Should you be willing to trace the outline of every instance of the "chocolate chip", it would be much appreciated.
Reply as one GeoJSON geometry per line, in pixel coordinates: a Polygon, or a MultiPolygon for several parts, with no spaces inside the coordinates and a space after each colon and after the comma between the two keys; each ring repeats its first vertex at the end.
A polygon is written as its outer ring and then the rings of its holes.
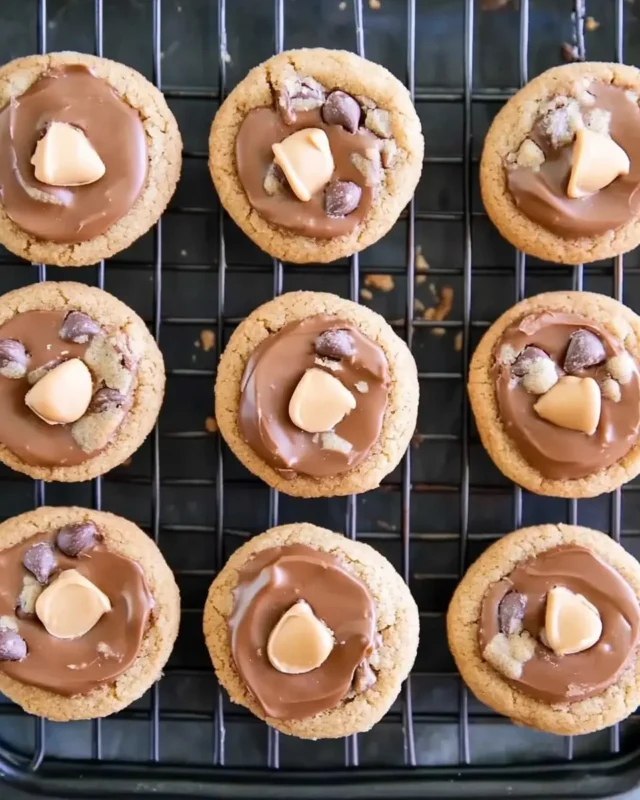
{"type": "Polygon", "coordinates": [[[510,591],[504,596],[499,605],[498,612],[499,625],[501,632],[508,636],[518,632],[521,627],[521,623],[523,618],[527,600],[526,596],[514,591],[510,591]]]}
{"type": "Polygon", "coordinates": [[[362,191],[358,185],[349,181],[340,181],[336,180],[329,183],[325,190],[325,210],[328,216],[333,217],[344,217],[356,209],[361,199],[362,191]]]}
{"type": "Polygon", "coordinates": [[[543,358],[548,358],[547,353],[540,349],[534,346],[528,346],[524,348],[516,359],[511,368],[513,374],[518,377],[522,377],[527,374],[533,361],[537,361],[543,358]]]}
{"type": "Polygon", "coordinates": [[[322,117],[325,123],[331,125],[339,125],[346,129],[349,133],[355,133],[359,128],[361,116],[361,110],[360,106],[356,100],[345,92],[339,91],[333,91],[328,96],[322,108],[322,117]]]}
{"type": "Polygon", "coordinates": [[[34,575],[38,582],[44,585],[47,583],[51,574],[56,569],[56,560],[52,546],[47,542],[41,542],[31,546],[24,554],[23,559],[23,566],[34,575]]]}
{"type": "Polygon", "coordinates": [[[316,339],[314,347],[317,356],[339,359],[345,357],[352,356],[355,352],[354,343],[348,331],[344,329],[334,328],[321,333],[316,339]]]}
{"type": "Polygon", "coordinates": [[[569,374],[572,374],[588,367],[598,365],[606,360],[606,353],[603,345],[599,338],[593,333],[587,330],[582,329],[575,332],[571,335],[565,357],[563,369],[569,374]]]}
{"type": "Polygon", "coordinates": [[[58,532],[56,538],[56,544],[59,550],[70,557],[76,557],[83,551],[95,545],[98,538],[98,532],[93,522],[83,522],[68,525],[61,528],[58,532]]]}
{"type": "Polygon", "coordinates": [[[93,397],[88,410],[93,413],[101,413],[105,411],[121,407],[126,399],[122,393],[115,389],[104,387],[97,391],[93,397]]]}
{"type": "Polygon", "coordinates": [[[59,331],[59,337],[63,340],[82,344],[87,342],[91,336],[101,333],[101,328],[98,323],[86,314],[78,311],[71,311],[67,315],[59,331]]]}
{"type": "Polygon", "coordinates": [[[363,660],[358,666],[355,671],[353,681],[353,690],[358,694],[362,693],[372,687],[377,682],[377,678],[375,673],[372,669],[367,660],[363,660]]]}
{"type": "Polygon", "coordinates": [[[11,339],[2,339],[0,342],[0,373],[3,377],[16,379],[24,377],[27,371],[28,355],[23,344],[19,341],[11,339]]]}
{"type": "Polygon", "coordinates": [[[27,648],[25,640],[15,631],[5,628],[0,629],[0,662],[5,661],[20,661],[26,657],[27,653],[27,648]]]}

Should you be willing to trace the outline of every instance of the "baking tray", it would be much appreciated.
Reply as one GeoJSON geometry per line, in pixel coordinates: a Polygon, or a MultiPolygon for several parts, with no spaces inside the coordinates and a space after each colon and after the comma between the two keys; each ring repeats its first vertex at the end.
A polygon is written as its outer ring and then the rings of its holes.
{"type": "Polygon", "coordinates": [[[42,279],[77,280],[105,287],[139,312],[159,339],[168,366],[168,389],[158,428],[130,463],[91,484],[45,486],[0,469],[0,512],[5,518],[43,503],[95,505],[136,520],[158,543],[180,583],[183,603],[182,630],[161,683],[128,709],[104,721],[55,724],[28,717],[8,701],[0,702],[0,795],[78,798],[215,798],[532,797],[610,797],[640,782],[640,729],[637,716],[610,730],[568,740],[513,726],[473,699],[462,686],[446,646],[444,612],[460,573],[492,540],[520,525],[557,521],[579,522],[607,531],[640,558],[640,483],[633,482],[614,494],[579,502],[532,496],[505,481],[482,450],[463,392],[469,355],[489,322],[521,297],[552,289],[583,288],[611,294],[640,309],[640,261],[637,254],[584,267],[566,268],[526,259],[500,238],[483,213],[477,186],[477,162],[486,128],[501,104],[529,77],[561,61],[562,54],[635,63],[640,55],[640,10],[629,0],[592,0],[586,9],[565,0],[491,2],[476,0],[57,0],[6,0],[0,4],[0,61],[44,50],[74,49],[101,54],[134,66],[163,89],[182,129],[185,151],[183,178],[163,222],[126,252],[97,266],[68,271],[21,263],[5,251],[0,254],[0,292],[42,279]],[[345,47],[385,65],[407,84],[416,101],[428,146],[424,173],[415,199],[387,238],[356,257],[330,266],[291,266],[272,261],[249,242],[221,212],[208,175],[206,152],[209,123],[222,97],[253,66],[277,50],[304,46],[345,47]],[[201,634],[201,613],[209,584],[222,562],[248,537],[276,523],[300,520],[321,524],[377,546],[407,579],[420,608],[422,637],[415,668],[393,709],[372,732],[343,740],[312,742],[281,736],[229,702],[215,681],[201,634]],[[217,358],[235,325],[258,304],[285,290],[321,289],[358,299],[382,313],[411,345],[420,373],[422,395],[417,433],[402,466],[375,491],[356,498],[304,500],[279,496],[240,467],[213,430],[212,390],[217,358]]]}

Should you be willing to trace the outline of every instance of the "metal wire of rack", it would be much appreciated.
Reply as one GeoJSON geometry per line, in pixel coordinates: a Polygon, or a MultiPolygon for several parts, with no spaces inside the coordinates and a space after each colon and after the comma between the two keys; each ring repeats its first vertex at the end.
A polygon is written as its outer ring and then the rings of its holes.
{"type": "MultiPolygon", "coordinates": [[[[121,798],[151,794],[157,797],[252,797],[258,788],[262,797],[326,797],[328,784],[337,797],[495,797],[507,795],[585,797],[608,796],[640,780],[640,751],[637,737],[623,749],[619,725],[576,759],[574,739],[555,739],[538,759],[534,776],[526,763],[515,763],[507,750],[491,762],[479,760],[475,728],[512,731],[507,722],[477,706],[448,664],[424,669],[419,656],[417,668],[405,684],[398,705],[390,712],[389,745],[399,750],[388,760],[384,733],[373,748],[370,734],[346,738],[341,756],[333,750],[327,760],[315,764],[313,749],[290,749],[285,760],[281,753],[292,744],[243,713],[230,709],[220,687],[198,708],[163,707],[164,682],[155,685],[146,701],[119,714],[117,719],[138,724],[135,736],[147,742],[134,759],[106,745],[108,721],[92,721],[89,732],[89,751],[82,757],[55,747],[59,729],[39,718],[28,723],[13,704],[0,704],[0,773],[12,784],[49,796],[121,798]],[[196,722],[210,729],[209,758],[183,765],[163,755],[183,723],[196,722]],[[428,708],[416,686],[427,679],[455,681],[455,708],[428,708]],[[261,754],[258,763],[243,764],[236,751],[229,764],[230,737],[239,721],[261,754]],[[453,754],[439,759],[433,739],[422,735],[432,725],[445,736],[453,728],[453,754]],[[32,725],[26,744],[8,741],[2,721],[32,725]]],[[[461,170],[461,208],[422,211],[414,198],[402,216],[405,263],[384,270],[406,282],[402,317],[390,321],[413,350],[420,335],[436,329],[461,332],[460,369],[435,369],[429,365],[418,372],[423,387],[439,382],[464,385],[474,340],[490,322],[472,312],[477,283],[488,273],[513,278],[513,303],[527,295],[527,280],[541,269],[518,252],[511,267],[488,267],[477,264],[473,247],[474,223],[484,216],[475,200],[474,108],[478,104],[500,104],[516,89],[477,87],[474,70],[478,5],[472,0],[461,0],[462,86],[416,86],[417,22],[423,7],[421,0],[403,2],[406,56],[405,82],[419,110],[446,104],[461,109],[462,155],[426,156],[426,166],[453,166],[461,170]],[[462,297],[457,318],[434,321],[415,316],[418,226],[424,223],[456,223],[462,233],[460,266],[432,268],[432,277],[460,276],[462,297]]],[[[511,527],[520,527],[527,516],[525,493],[518,487],[486,485],[471,479],[475,437],[466,397],[461,390],[457,433],[433,432],[421,435],[427,446],[446,445],[456,449],[460,467],[456,483],[415,478],[413,450],[407,451],[400,473],[380,489],[387,497],[400,494],[399,530],[361,530],[359,518],[366,499],[351,496],[342,506],[342,531],[382,547],[399,545],[397,563],[407,583],[415,584],[415,551],[422,543],[451,542],[457,551],[451,568],[426,572],[426,579],[457,581],[472,559],[478,542],[486,543],[500,534],[472,532],[472,505],[474,494],[509,498],[511,527]],[[454,499],[454,514],[428,534],[416,529],[416,507],[421,497],[449,496],[454,499]]],[[[110,484],[142,487],[147,497],[146,528],[163,550],[173,535],[204,534],[215,538],[207,569],[176,569],[177,578],[212,577],[228,557],[228,549],[251,533],[228,523],[232,488],[244,491],[255,483],[244,474],[238,477],[218,436],[208,477],[167,477],[160,459],[164,444],[206,439],[208,434],[190,429],[163,431],[156,426],[150,442],[148,476],[121,475],[93,481],[90,501],[100,509],[110,484]],[[179,487],[204,488],[212,511],[208,525],[163,518],[163,494],[179,487]]],[[[256,271],[256,266],[228,262],[227,253],[231,225],[221,209],[175,202],[168,214],[213,219],[216,236],[216,315],[164,314],[163,280],[177,268],[163,254],[163,221],[154,228],[150,263],[153,296],[148,321],[157,340],[167,341],[163,328],[209,324],[215,331],[219,350],[241,315],[229,311],[231,277],[256,271]]],[[[163,85],[163,1],[148,0],[151,10],[152,77],[171,102],[221,103],[229,89],[228,16],[234,0],[210,0],[217,19],[218,88],[163,85]]],[[[346,293],[354,300],[360,299],[362,271],[374,271],[365,256],[353,255],[347,264],[327,267],[317,274],[348,277],[346,293]]],[[[535,0],[519,0],[518,84],[528,81],[531,6],[535,0]]],[[[625,535],[638,537],[640,530],[623,529],[623,492],[616,490],[609,505],[609,530],[617,542],[625,535]]],[[[365,3],[351,0],[346,11],[353,14],[352,49],[365,56],[365,3]]],[[[612,277],[613,297],[623,299],[623,276],[639,272],[636,263],[624,270],[622,256],[612,266],[594,267],[594,274],[612,277]]],[[[274,52],[281,52],[288,43],[285,28],[287,0],[272,0],[274,52]]],[[[586,58],[584,1],[572,2],[572,38],[579,58],[586,58]]],[[[93,0],[93,49],[98,56],[104,54],[105,0],[93,0]]],[[[259,268],[270,275],[271,295],[282,294],[292,269],[275,260],[259,268]]],[[[207,676],[213,685],[210,667],[170,665],[166,676],[187,683],[207,676]]],[[[37,41],[40,52],[47,52],[50,19],[47,0],[37,0],[37,41]]],[[[615,60],[623,61],[625,0],[614,0],[615,60]]],[[[265,513],[269,526],[283,519],[283,498],[270,489],[265,513]]],[[[168,368],[169,382],[186,377],[213,380],[213,369],[168,368]]],[[[35,482],[34,505],[42,505],[55,491],[35,482]]],[[[572,288],[582,289],[586,277],[583,266],[570,269],[572,288]]],[[[207,152],[185,147],[185,162],[204,163],[207,152]]],[[[122,274],[130,267],[126,259],[109,261],[109,274],[122,274]]],[[[443,611],[420,607],[423,623],[442,619],[443,611]]],[[[583,505],[570,501],[567,521],[578,522],[583,505]]],[[[95,283],[105,288],[105,262],[98,264],[95,283]]],[[[202,611],[189,601],[183,608],[184,620],[202,611]]],[[[47,266],[37,265],[37,280],[47,280],[47,266]]],[[[193,274],[210,270],[210,264],[192,264],[193,274]]],[[[636,495],[639,486],[631,483],[624,495],[636,495]]],[[[3,486],[17,478],[2,474],[3,486]]],[[[190,0],[183,0],[184,12],[189,13],[190,0]]]]}

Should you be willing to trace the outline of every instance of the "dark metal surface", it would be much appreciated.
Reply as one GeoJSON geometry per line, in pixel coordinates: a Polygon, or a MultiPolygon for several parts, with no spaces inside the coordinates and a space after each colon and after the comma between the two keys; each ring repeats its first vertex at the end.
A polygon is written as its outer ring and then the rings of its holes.
{"type": "Polygon", "coordinates": [[[41,503],[95,505],[136,520],[159,543],[180,584],[183,601],[182,629],[162,682],[129,709],[104,721],[55,724],[27,717],[8,701],[0,702],[0,769],[7,783],[33,796],[121,798],[143,795],[167,798],[260,797],[609,797],[633,787],[640,778],[640,731],[636,717],[608,731],[567,740],[512,726],[473,699],[461,684],[446,646],[443,615],[458,577],[490,541],[520,525],[575,520],[606,531],[640,557],[640,484],[636,481],[612,495],[579,503],[536,497],[507,484],[482,451],[463,392],[469,356],[486,325],[513,302],[541,291],[574,287],[608,293],[640,308],[639,255],[566,269],[526,258],[501,240],[483,213],[477,186],[477,162],[486,128],[502,102],[531,76],[559,62],[563,41],[594,60],[639,60],[640,13],[630,0],[595,0],[576,9],[570,0],[512,0],[493,12],[470,0],[127,0],[24,0],[0,3],[0,61],[45,50],[74,49],[111,56],[140,70],[163,89],[180,124],[185,144],[184,176],[163,222],[123,254],[97,266],[70,271],[22,264],[6,252],[0,253],[0,292],[41,279],[77,280],[104,287],[138,310],[161,342],[170,378],[159,427],[131,462],[90,485],[37,485],[6,469],[0,469],[0,511],[5,518],[41,503]],[[416,197],[388,237],[358,256],[331,266],[295,267],[271,260],[249,243],[219,209],[205,163],[209,123],[222,97],[254,65],[278,50],[306,45],[349,48],[385,65],[407,84],[416,101],[428,144],[425,170],[416,197]],[[278,735],[229,702],[214,680],[200,630],[202,608],[211,577],[239,543],[275,523],[310,520],[377,546],[405,576],[420,607],[422,636],[415,669],[393,709],[372,732],[345,740],[306,742],[278,735]],[[204,427],[212,411],[212,385],[217,357],[237,321],[272,295],[299,288],[328,290],[363,301],[385,315],[410,344],[420,371],[422,395],[417,438],[401,466],[378,490],[356,498],[306,501],[279,496],[248,474],[204,427]],[[445,286],[453,290],[453,309],[443,321],[423,319],[420,303],[433,307],[445,286]],[[370,273],[392,275],[394,290],[361,295],[370,273]],[[210,351],[195,345],[204,329],[216,332],[217,346],[210,351]]]}

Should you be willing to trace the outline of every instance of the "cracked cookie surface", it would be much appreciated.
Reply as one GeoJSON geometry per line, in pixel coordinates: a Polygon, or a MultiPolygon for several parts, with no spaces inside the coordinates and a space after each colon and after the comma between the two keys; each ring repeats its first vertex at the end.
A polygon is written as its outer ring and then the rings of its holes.
{"type": "Polygon", "coordinates": [[[124,708],[145,693],[160,676],[177,636],[180,618],[180,600],[178,588],[172,573],[154,542],[137,526],[124,518],[105,512],[75,507],[42,507],[36,510],[14,517],[0,524],[0,552],[12,547],[38,534],[56,530],[68,525],[92,521],[99,530],[106,548],[137,563],[142,570],[154,604],[138,653],[131,666],[112,682],[96,688],[86,694],[68,697],[34,686],[24,684],[3,673],[0,665],[0,691],[28,712],[56,721],[88,719],[107,716],[124,708]]]}
{"type": "Polygon", "coordinates": [[[229,694],[232,701],[244,706],[272,726],[287,734],[311,739],[340,737],[368,730],[384,716],[399,693],[402,681],[406,678],[415,659],[419,635],[418,609],[407,586],[389,562],[370,546],[308,523],[295,523],[274,528],[253,538],[232,555],[211,586],[205,607],[203,624],[206,642],[219,680],[229,694]],[[253,556],[268,549],[288,545],[304,545],[337,558],[367,586],[375,601],[377,616],[377,632],[381,638],[376,665],[377,679],[372,686],[345,698],[335,708],[301,719],[287,720],[265,717],[261,707],[240,677],[233,661],[227,622],[233,606],[233,595],[240,570],[253,556]]]}
{"type": "MultiPolygon", "coordinates": [[[[361,250],[386,234],[411,198],[421,173],[424,145],[418,118],[406,88],[385,69],[348,52],[322,49],[300,49],[286,52],[272,58],[252,70],[227,98],[214,119],[209,140],[209,165],[215,186],[222,203],[236,223],[261,248],[275,257],[294,263],[329,262],[361,250]],[[293,101],[293,113],[318,108],[332,90],[338,90],[360,104],[364,124],[361,128],[380,138],[380,150],[376,163],[360,159],[358,169],[365,174],[365,185],[371,181],[380,182],[375,199],[363,219],[352,231],[327,239],[312,238],[271,224],[252,207],[238,175],[236,156],[236,138],[247,115],[251,110],[278,105],[286,121],[293,101]],[[304,91],[291,99],[291,92],[302,82],[304,91]]],[[[348,131],[355,125],[346,108],[332,109],[331,124],[339,118],[348,131]]],[[[274,193],[278,188],[277,174],[264,176],[274,193]]]]}
{"type": "Polygon", "coordinates": [[[98,452],[81,463],[57,466],[28,464],[4,445],[0,444],[0,460],[11,468],[37,479],[72,482],[88,480],[103,474],[129,458],[140,446],[154,425],[163,399],[165,382],[164,364],[161,353],[142,319],[123,303],[103,290],[77,283],[48,281],[12,291],[0,297],[0,326],[22,314],[34,311],[82,312],[101,326],[107,333],[107,338],[127,340],[130,358],[135,353],[135,386],[131,386],[132,377],[115,357],[115,351],[103,352],[106,348],[99,346],[102,338],[95,337],[84,357],[93,374],[108,378],[108,384],[128,392],[127,401],[130,405],[123,419],[110,390],[101,389],[95,394],[88,413],[74,424],[76,440],[81,447],[88,442],[98,452]]]}
{"type": "Polygon", "coordinates": [[[135,70],[117,62],[95,56],[72,52],[62,52],[45,55],[34,55],[14,60],[0,68],[0,107],[6,106],[12,98],[21,95],[49,70],[74,65],[82,65],[111,86],[123,101],[139,113],[146,137],[147,149],[147,177],[141,193],[129,211],[103,233],[87,241],[69,244],[44,241],[26,232],[12,221],[0,203],[0,242],[12,252],[29,261],[61,266],[79,266],[93,264],[126,248],[142,235],[159,219],[174,192],[180,175],[182,143],[176,121],[161,92],[135,70]]]}
{"type": "Polygon", "coordinates": [[[324,497],[364,492],[377,487],[383,478],[395,468],[401,459],[415,430],[419,396],[419,387],[415,362],[408,348],[381,316],[365,307],[331,294],[315,292],[293,292],[281,296],[261,306],[249,315],[233,333],[219,362],[215,388],[216,418],[220,432],[238,459],[251,471],[271,486],[290,495],[305,497],[324,497]],[[287,477],[258,456],[241,435],[238,418],[241,395],[241,382],[247,362],[256,348],[271,334],[278,332],[286,325],[319,314],[328,314],[353,323],[366,336],[382,349],[388,364],[390,378],[387,403],[380,434],[363,461],[348,471],[318,478],[302,474],[287,477]]]}
{"type": "Polygon", "coordinates": [[[640,69],[626,65],[594,62],[570,64],[550,69],[528,83],[497,114],[485,139],[480,166],[480,180],[483,203],[491,220],[505,238],[526,253],[548,261],[569,264],[591,262],[627,252],[640,244],[640,219],[634,217],[617,229],[591,236],[563,237],[529,219],[518,207],[508,187],[507,165],[517,165],[535,169],[543,155],[528,137],[539,118],[540,112],[560,97],[567,101],[565,119],[560,130],[549,131],[552,138],[562,144],[567,134],[571,139],[577,128],[583,125],[599,132],[606,126],[606,119],[577,120],[578,106],[585,93],[585,86],[593,81],[627,90],[636,102],[640,93],[640,69]]]}
{"type": "Polygon", "coordinates": [[[624,456],[609,466],[585,477],[575,478],[547,478],[526,460],[507,431],[499,413],[495,377],[492,373],[497,347],[507,329],[525,316],[548,312],[555,312],[581,315],[599,325],[621,342],[631,356],[638,360],[640,353],[640,318],[630,309],[612,298],[589,292],[550,292],[526,299],[509,309],[493,323],[476,348],[470,363],[468,385],[469,396],[482,444],[495,464],[505,476],[532,492],[557,497],[593,497],[612,490],[630,480],[640,473],[640,443],[637,439],[624,456]]]}
{"type": "Polygon", "coordinates": [[[450,648],[462,677],[478,699],[500,713],[527,727],[563,735],[589,733],[619,722],[634,711],[640,701],[640,659],[637,651],[615,682],[602,693],[574,702],[550,704],[525,694],[508,683],[502,674],[482,657],[479,644],[479,625],[484,597],[490,587],[510,574],[517,565],[554,548],[569,545],[577,545],[587,549],[620,574],[631,587],[636,596],[640,598],[640,566],[634,558],[608,536],[600,532],[577,526],[558,524],[525,528],[505,536],[490,546],[468,570],[454,593],[447,614],[447,635],[450,648]]]}

